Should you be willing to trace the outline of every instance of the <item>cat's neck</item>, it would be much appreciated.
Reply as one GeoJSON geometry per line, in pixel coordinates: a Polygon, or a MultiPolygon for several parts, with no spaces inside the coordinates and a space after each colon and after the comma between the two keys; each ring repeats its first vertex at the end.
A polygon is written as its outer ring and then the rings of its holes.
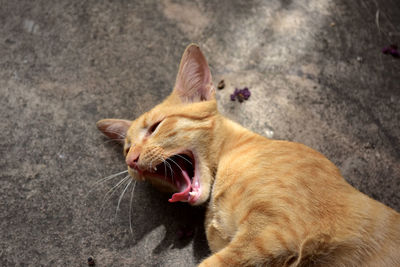
{"type": "Polygon", "coordinates": [[[264,142],[268,140],[268,139],[249,130],[237,123],[219,114],[217,115],[214,132],[214,139],[213,143],[211,147],[211,153],[216,156],[213,162],[219,162],[220,158],[225,154],[231,152],[232,148],[236,148],[244,144],[245,144],[246,140],[255,138],[256,139],[263,139],[264,142]]]}

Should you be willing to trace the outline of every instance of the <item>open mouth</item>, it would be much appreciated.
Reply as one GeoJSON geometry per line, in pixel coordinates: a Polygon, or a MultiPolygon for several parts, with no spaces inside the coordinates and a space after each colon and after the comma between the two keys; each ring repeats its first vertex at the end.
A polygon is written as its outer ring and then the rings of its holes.
{"type": "Polygon", "coordinates": [[[156,166],[151,170],[147,170],[143,172],[143,176],[144,176],[157,187],[161,188],[161,190],[166,191],[175,192],[169,200],[169,202],[176,202],[180,201],[184,202],[195,203],[200,196],[200,186],[197,168],[195,158],[192,152],[188,151],[179,154],[175,154],[156,166]]]}

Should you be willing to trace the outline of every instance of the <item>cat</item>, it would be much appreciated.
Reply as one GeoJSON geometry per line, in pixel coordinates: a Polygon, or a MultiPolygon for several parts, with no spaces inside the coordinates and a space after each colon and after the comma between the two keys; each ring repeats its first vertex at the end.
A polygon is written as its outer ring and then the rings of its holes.
{"type": "Polygon", "coordinates": [[[366,196],[347,183],[336,166],[320,153],[302,144],[287,141],[271,140],[250,131],[218,113],[214,87],[208,64],[198,45],[191,44],[186,49],[182,57],[173,91],[163,102],[133,121],[113,119],[105,119],[97,122],[97,128],[110,138],[123,141],[125,158],[129,174],[136,180],[147,180],[161,190],[173,193],[170,202],[182,201],[194,205],[207,204],[205,224],[206,235],[212,255],[202,261],[199,266],[382,266],[400,266],[400,213],[366,196]]]}

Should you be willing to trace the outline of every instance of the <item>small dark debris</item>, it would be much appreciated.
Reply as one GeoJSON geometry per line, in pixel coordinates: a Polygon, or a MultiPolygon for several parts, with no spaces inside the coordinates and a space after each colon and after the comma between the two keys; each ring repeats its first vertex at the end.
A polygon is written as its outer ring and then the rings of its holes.
{"type": "Polygon", "coordinates": [[[95,266],[95,264],[94,257],[90,256],[88,258],[88,266],[95,266]]]}
{"type": "Polygon", "coordinates": [[[314,75],[310,74],[306,74],[307,79],[313,80],[314,79],[314,75]]]}
{"type": "Polygon", "coordinates": [[[221,80],[218,84],[217,88],[220,90],[224,88],[225,86],[224,80],[221,80]]]}
{"type": "Polygon", "coordinates": [[[384,48],[383,50],[382,48],[382,53],[384,54],[391,55],[396,58],[399,58],[400,56],[400,54],[398,50],[398,46],[394,44],[393,44],[389,46],[384,48]]]}
{"type": "Polygon", "coordinates": [[[251,95],[251,93],[247,87],[246,87],[242,89],[237,89],[236,87],[234,93],[230,95],[231,101],[235,101],[237,98],[239,102],[243,102],[244,100],[248,100],[248,99],[251,95]]]}
{"type": "Polygon", "coordinates": [[[375,149],[375,144],[369,142],[365,144],[364,147],[366,149],[375,149]]]}
{"type": "Polygon", "coordinates": [[[6,39],[5,42],[5,43],[10,45],[15,44],[15,41],[10,39],[6,39]]]}

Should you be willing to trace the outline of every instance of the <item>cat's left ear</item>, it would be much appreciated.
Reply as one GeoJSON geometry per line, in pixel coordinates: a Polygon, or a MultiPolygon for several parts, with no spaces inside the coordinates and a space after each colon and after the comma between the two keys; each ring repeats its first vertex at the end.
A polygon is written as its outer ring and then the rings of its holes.
{"type": "Polygon", "coordinates": [[[181,60],[176,80],[174,91],[180,98],[182,102],[190,103],[193,102],[205,101],[214,99],[215,89],[212,83],[212,76],[206,59],[198,46],[193,43],[186,48],[181,60]]]}
{"type": "Polygon", "coordinates": [[[123,143],[126,136],[128,130],[132,122],[128,120],[114,119],[104,119],[97,122],[96,125],[99,130],[108,137],[121,143],[123,143]]]}

